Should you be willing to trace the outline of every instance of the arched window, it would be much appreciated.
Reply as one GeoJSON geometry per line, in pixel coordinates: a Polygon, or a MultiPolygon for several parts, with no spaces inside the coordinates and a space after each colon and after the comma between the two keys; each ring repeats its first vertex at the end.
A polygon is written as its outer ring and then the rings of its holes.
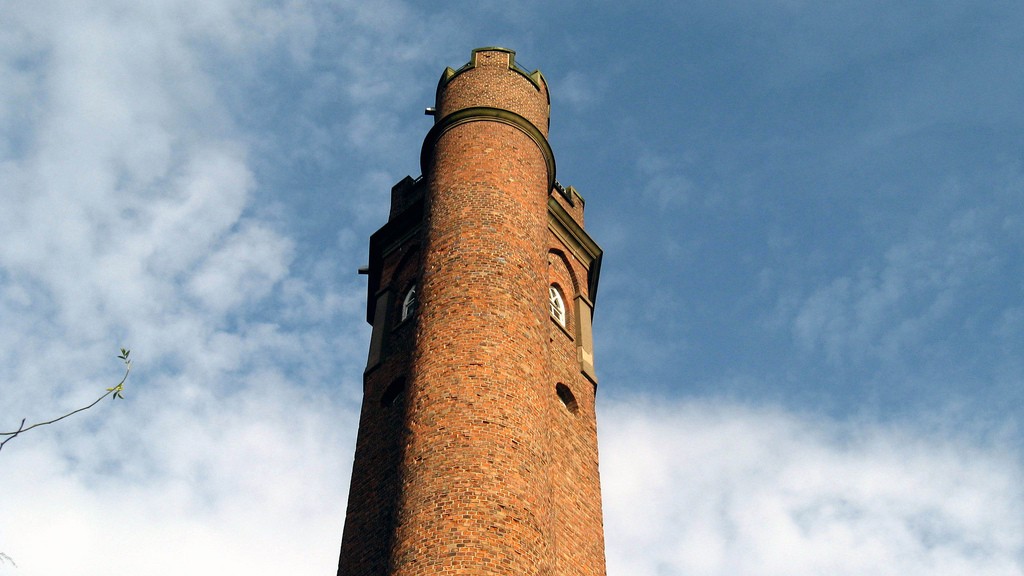
{"type": "Polygon", "coordinates": [[[558,383],[556,386],[556,393],[561,402],[570,413],[576,414],[578,410],[578,403],[568,386],[562,383],[558,383]]]}
{"type": "Polygon", "coordinates": [[[417,303],[416,287],[414,284],[407,292],[403,301],[401,312],[401,320],[404,321],[410,318],[414,315],[416,309],[417,303]]]}
{"type": "Polygon", "coordinates": [[[566,310],[565,303],[560,291],[556,286],[553,285],[549,287],[549,302],[550,314],[560,326],[565,327],[566,325],[566,310]]]}

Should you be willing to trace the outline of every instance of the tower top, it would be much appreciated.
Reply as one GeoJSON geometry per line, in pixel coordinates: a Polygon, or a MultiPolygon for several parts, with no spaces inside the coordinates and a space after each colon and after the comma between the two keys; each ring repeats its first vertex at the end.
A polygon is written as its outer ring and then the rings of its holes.
{"type": "Polygon", "coordinates": [[[555,179],[555,166],[554,157],[547,140],[549,126],[550,100],[547,82],[540,70],[529,72],[515,63],[515,51],[497,46],[473,49],[469,62],[457,69],[447,67],[442,74],[437,87],[434,106],[430,113],[434,114],[435,124],[426,137],[421,152],[421,168],[424,175],[429,172],[429,163],[434,145],[444,132],[460,124],[484,119],[514,126],[528,135],[541,149],[545,157],[549,185],[553,187],[555,179]]]}
{"type": "Polygon", "coordinates": [[[531,82],[537,91],[544,94],[547,104],[550,105],[550,98],[545,77],[539,70],[529,72],[515,61],[516,51],[501,47],[483,47],[472,50],[470,61],[457,70],[447,67],[444,71],[439,81],[436,93],[436,101],[440,104],[442,92],[455,77],[463,73],[481,66],[494,66],[501,67],[518,74],[531,82]]]}

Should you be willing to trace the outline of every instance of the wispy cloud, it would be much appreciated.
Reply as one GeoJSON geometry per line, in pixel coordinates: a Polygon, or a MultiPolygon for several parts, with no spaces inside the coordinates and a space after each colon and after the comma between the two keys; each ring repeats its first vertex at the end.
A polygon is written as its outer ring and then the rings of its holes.
{"type": "Polygon", "coordinates": [[[977,189],[952,185],[934,195],[931,203],[906,220],[886,218],[864,224],[873,238],[864,240],[868,249],[858,259],[859,267],[814,286],[795,305],[791,299],[779,307],[790,315],[792,334],[802,351],[823,353],[834,366],[858,365],[867,362],[898,363],[917,353],[934,353],[971,342],[979,331],[990,337],[1000,311],[1017,304],[999,289],[1003,279],[1012,277],[1020,253],[1013,248],[1021,233],[1006,225],[1021,214],[1016,199],[1021,191],[1019,179],[997,174],[979,198],[977,189]],[[877,243],[883,245],[877,253],[871,249],[877,243]]]}

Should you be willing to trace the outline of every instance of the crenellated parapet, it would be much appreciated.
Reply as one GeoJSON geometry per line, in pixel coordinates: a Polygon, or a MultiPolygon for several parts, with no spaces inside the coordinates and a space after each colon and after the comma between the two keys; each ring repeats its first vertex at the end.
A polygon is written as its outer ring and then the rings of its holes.
{"type": "Polygon", "coordinates": [[[473,50],[470,61],[458,69],[446,68],[438,83],[435,100],[438,120],[458,109],[476,106],[488,106],[500,108],[522,115],[539,128],[546,137],[549,129],[550,99],[547,81],[539,69],[529,73],[515,62],[515,51],[498,47],[487,47],[473,50]],[[472,85],[472,90],[461,89],[460,84],[472,85]]]}

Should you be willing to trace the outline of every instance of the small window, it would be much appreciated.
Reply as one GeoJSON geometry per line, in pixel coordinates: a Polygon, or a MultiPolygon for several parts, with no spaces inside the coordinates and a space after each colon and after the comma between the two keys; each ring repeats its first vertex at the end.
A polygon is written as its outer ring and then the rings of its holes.
{"type": "Polygon", "coordinates": [[[556,286],[549,286],[549,299],[550,315],[560,326],[565,327],[566,325],[566,310],[564,300],[559,290],[556,286]]]}
{"type": "Polygon", "coordinates": [[[403,301],[401,315],[401,320],[404,321],[412,317],[415,313],[417,303],[416,286],[414,285],[407,292],[403,301]]]}
{"type": "Polygon", "coordinates": [[[578,410],[578,403],[568,386],[562,383],[558,383],[556,386],[556,393],[562,403],[570,413],[576,414],[578,410]]]}
{"type": "Polygon", "coordinates": [[[382,394],[380,401],[381,406],[385,408],[390,408],[398,404],[405,390],[405,378],[398,378],[389,385],[382,394]]]}

